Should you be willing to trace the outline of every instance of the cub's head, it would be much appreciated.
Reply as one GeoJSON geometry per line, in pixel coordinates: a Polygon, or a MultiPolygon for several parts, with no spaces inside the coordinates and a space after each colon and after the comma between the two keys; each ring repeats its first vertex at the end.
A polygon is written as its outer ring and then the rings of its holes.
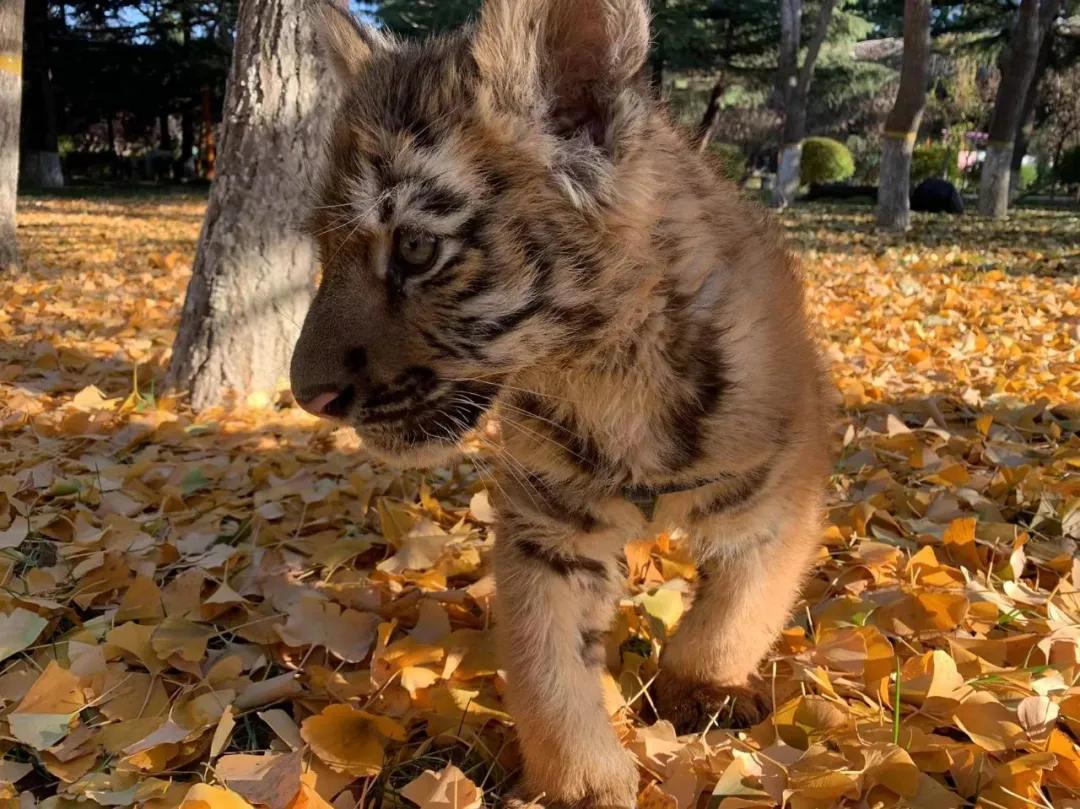
{"type": "Polygon", "coordinates": [[[474,27],[420,44],[395,41],[358,23],[328,3],[320,13],[322,49],[345,91],[333,125],[326,166],[314,181],[320,197],[309,223],[322,255],[323,279],[294,352],[291,374],[295,398],[306,410],[351,424],[374,452],[399,463],[435,463],[481,420],[511,375],[540,364],[560,362],[589,346],[616,304],[599,225],[621,204],[620,172],[649,114],[648,92],[640,77],[650,44],[645,0],[489,0],[474,27]]]}

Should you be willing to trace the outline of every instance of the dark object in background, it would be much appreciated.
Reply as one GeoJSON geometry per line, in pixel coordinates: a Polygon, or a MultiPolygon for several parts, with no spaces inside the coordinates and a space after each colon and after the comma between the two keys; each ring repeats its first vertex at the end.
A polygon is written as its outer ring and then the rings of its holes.
{"type": "Polygon", "coordinates": [[[949,181],[939,178],[930,178],[925,180],[916,187],[911,198],[911,210],[916,211],[934,213],[962,214],[964,210],[963,200],[957,188],[949,181]]]}
{"type": "Polygon", "coordinates": [[[803,198],[804,201],[827,200],[839,200],[863,198],[876,203],[878,192],[878,187],[870,185],[853,185],[845,183],[823,183],[821,184],[812,184],[803,198]]]}

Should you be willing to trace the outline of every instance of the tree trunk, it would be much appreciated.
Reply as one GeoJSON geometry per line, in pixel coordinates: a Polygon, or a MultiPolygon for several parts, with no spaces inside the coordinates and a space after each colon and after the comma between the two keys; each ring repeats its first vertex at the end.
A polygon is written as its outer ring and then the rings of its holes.
{"type": "Polygon", "coordinates": [[[25,98],[22,113],[22,141],[20,179],[23,186],[35,188],[60,188],[64,183],[58,146],[56,111],[51,76],[50,57],[48,0],[26,0],[25,98]]]}
{"type": "Polygon", "coordinates": [[[1014,145],[1010,167],[1010,205],[1022,195],[1021,185],[1023,162],[1026,156],[1033,132],[1038,125],[1035,119],[1040,86],[1051,60],[1054,37],[1052,28],[1044,32],[1034,74],[1025,96],[1020,116],[1020,121],[1014,145]]]}
{"type": "Polygon", "coordinates": [[[1041,9],[1039,0],[1022,0],[1018,16],[1007,51],[1002,63],[1002,74],[992,116],[985,159],[980,178],[979,211],[982,215],[998,218],[1004,217],[1008,211],[1010,191],[1010,169],[1015,141],[1020,124],[1024,102],[1033,78],[1038,60],[1042,39],[1052,24],[1057,14],[1058,0],[1042,0],[1041,9]]]}
{"type": "Polygon", "coordinates": [[[165,152],[172,152],[173,148],[173,142],[170,130],[170,117],[167,110],[161,110],[158,115],[158,126],[159,130],[158,145],[158,149],[165,152]]]}
{"type": "Polygon", "coordinates": [[[886,120],[880,174],[877,222],[880,227],[903,232],[910,226],[910,172],[913,149],[926,102],[931,42],[930,37],[931,0],[905,0],[904,49],[900,84],[894,105],[886,120]]]}
{"type": "Polygon", "coordinates": [[[316,269],[312,241],[300,234],[298,218],[306,203],[304,181],[322,158],[326,117],[333,107],[315,50],[311,22],[304,0],[241,0],[233,58],[228,81],[220,156],[172,358],[168,381],[189,391],[193,407],[200,409],[224,402],[229,392],[273,392],[286,375],[290,355],[311,299],[316,269]]]}
{"type": "Polygon", "coordinates": [[[196,134],[195,130],[194,109],[189,106],[184,108],[181,114],[181,145],[179,159],[174,163],[173,173],[175,181],[181,181],[196,173],[194,167],[194,154],[196,134]]]}
{"type": "Polygon", "coordinates": [[[713,137],[720,115],[720,102],[725,90],[723,78],[716,81],[711,91],[708,103],[699,127],[698,144],[698,152],[704,152],[708,147],[713,137]]]}
{"type": "Polygon", "coordinates": [[[0,0],[0,270],[8,268],[18,261],[16,234],[16,211],[19,157],[19,137],[22,73],[23,0],[0,0]]]}
{"type": "Polygon", "coordinates": [[[808,99],[815,66],[826,37],[836,5],[836,0],[823,0],[814,31],[801,67],[796,74],[794,70],[799,44],[801,0],[781,0],[781,47],[777,86],[782,98],[784,119],[780,141],[781,147],[777,180],[773,194],[773,207],[784,208],[792,204],[798,191],[801,165],[802,141],[805,135],[808,99]]]}

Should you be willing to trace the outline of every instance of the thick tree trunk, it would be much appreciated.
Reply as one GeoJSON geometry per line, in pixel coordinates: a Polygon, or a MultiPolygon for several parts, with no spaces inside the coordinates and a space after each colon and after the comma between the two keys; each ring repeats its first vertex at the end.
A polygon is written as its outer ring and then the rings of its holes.
{"type": "Polygon", "coordinates": [[[60,188],[64,183],[58,147],[56,110],[51,78],[50,57],[48,0],[26,0],[26,62],[24,67],[26,76],[24,106],[22,112],[22,139],[20,179],[23,186],[35,188],[60,188]]]}
{"type": "Polygon", "coordinates": [[[906,139],[885,137],[882,146],[882,156],[879,174],[879,184],[877,218],[878,225],[887,229],[900,232],[906,231],[910,226],[910,177],[913,149],[913,141],[906,139]]]}
{"type": "Polygon", "coordinates": [[[1058,0],[1037,0],[1022,0],[1018,16],[1002,66],[1002,75],[993,111],[985,160],[980,177],[979,212],[983,215],[997,218],[1004,217],[1008,210],[1010,194],[1010,168],[1015,141],[1020,124],[1024,102],[1033,78],[1038,61],[1042,38],[1049,29],[1057,13],[1058,0]]]}
{"type": "Polygon", "coordinates": [[[311,15],[305,12],[306,0],[241,0],[233,59],[228,82],[220,157],[168,376],[173,384],[190,390],[192,406],[199,409],[223,402],[229,392],[273,391],[286,374],[291,351],[310,302],[316,269],[313,244],[298,231],[298,217],[305,207],[304,179],[322,157],[326,116],[333,107],[314,47],[311,15]]]}
{"type": "Polygon", "coordinates": [[[698,142],[698,150],[703,153],[711,143],[720,115],[720,102],[725,90],[723,78],[717,80],[710,92],[710,97],[699,127],[698,142]]]}
{"type": "Polygon", "coordinates": [[[19,158],[19,136],[22,83],[22,70],[23,0],[0,0],[0,270],[8,268],[18,261],[16,234],[16,210],[19,158]]]}
{"type": "Polygon", "coordinates": [[[826,37],[836,5],[836,0],[822,0],[814,31],[801,67],[796,74],[794,69],[799,45],[801,0],[781,0],[781,47],[777,86],[782,98],[784,119],[780,141],[781,147],[777,180],[773,193],[773,206],[779,208],[784,208],[792,204],[798,191],[801,166],[802,141],[805,135],[808,99],[815,66],[826,37]]]}
{"type": "Polygon", "coordinates": [[[913,149],[926,102],[930,49],[931,0],[906,0],[904,24],[904,50],[900,84],[894,105],[886,120],[880,174],[877,220],[878,225],[892,230],[905,231],[910,225],[910,171],[913,149]]]}

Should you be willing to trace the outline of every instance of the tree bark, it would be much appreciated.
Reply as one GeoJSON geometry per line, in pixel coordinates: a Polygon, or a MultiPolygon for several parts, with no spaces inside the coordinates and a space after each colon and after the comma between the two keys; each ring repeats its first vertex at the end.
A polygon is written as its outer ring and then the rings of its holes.
{"type": "Polygon", "coordinates": [[[705,152],[712,140],[720,115],[720,102],[725,90],[723,78],[717,80],[711,90],[708,103],[699,126],[698,145],[699,152],[705,152]]]}
{"type": "Polygon", "coordinates": [[[1020,124],[1025,98],[1032,83],[1038,60],[1042,39],[1049,30],[1057,14],[1059,0],[1022,0],[1008,49],[1002,63],[1002,73],[991,121],[985,159],[980,178],[979,211],[982,215],[997,218],[1005,217],[1010,199],[1010,169],[1015,141],[1020,124]]]}
{"type": "Polygon", "coordinates": [[[1010,167],[1010,204],[1016,201],[1022,193],[1021,184],[1023,163],[1034,130],[1037,126],[1036,111],[1042,80],[1050,64],[1054,37],[1052,28],[1044,32],[1034,74],[1025,96],[1020,116],[1020,121],[1014,145],[1010,167]]]}
{"type": "Polygon", "coordinates": [[[51,76],[51,53],[49,39],[49,0],[26,0],[25,98],[22,113],[22,140],[20,175],[21,185],[34,188],[60,188],[64,183],[58,146],[56,111],[51,76]]]}
{"type": "Polygon", "coordinates": [[[181,115],[181,144],[179,157],[175,163],[173,169],[174,179],[179,182],[188,178],[189,174],[196,174],[193,158],[196,138],[194,114],[194,109],[189,106],[184,108],[181,115]]]}
{"type": "Polygon", "coordinates": [[[931,43],[930,36],[931,0],[906,0],[904,22],[904,49],[900,84],[894,105],[885,123],[878,199],[877,222],[880,227],[903,232],[910,226],[910,172],[913,149],[926,102],[931,43]]]}
{"type": "Polygon", "coordinates": [[[322,158],[327,116],[334,106],[314,46],[312,27],[305,0],[241,0],[232,64],[228,80],[220,155],[170,368],[169,382],[190,392],[192,404],[197,410],[224,402],[230,392],[273,392],[286,375],[289,358],[312,296],[316,267],[312,241],[299,233],[298,215],[307,206],[304,180],[322,158]]]}
{"type": "Polygon", "coordinates": [[[0,0],[0,270],[8,268],[19,261],[16,237],[16,211],[19,157],[19,139],[22,73],[23,0],[0,0]]]}
{"type": "Polygon", "coordinates": [[[777,86],[783,103],[783,121],[777,181],[773,192],[773,206],[784,209],[793,202],[798,190],[801,165],[802,141],[805,136],[808,99],[815,66],[826,37],[836,5],[836,0],[823,0],[814,31],[801,67],[796,70],[800,30],[801,0],[781,0],[781,47],[777,86]]]}

